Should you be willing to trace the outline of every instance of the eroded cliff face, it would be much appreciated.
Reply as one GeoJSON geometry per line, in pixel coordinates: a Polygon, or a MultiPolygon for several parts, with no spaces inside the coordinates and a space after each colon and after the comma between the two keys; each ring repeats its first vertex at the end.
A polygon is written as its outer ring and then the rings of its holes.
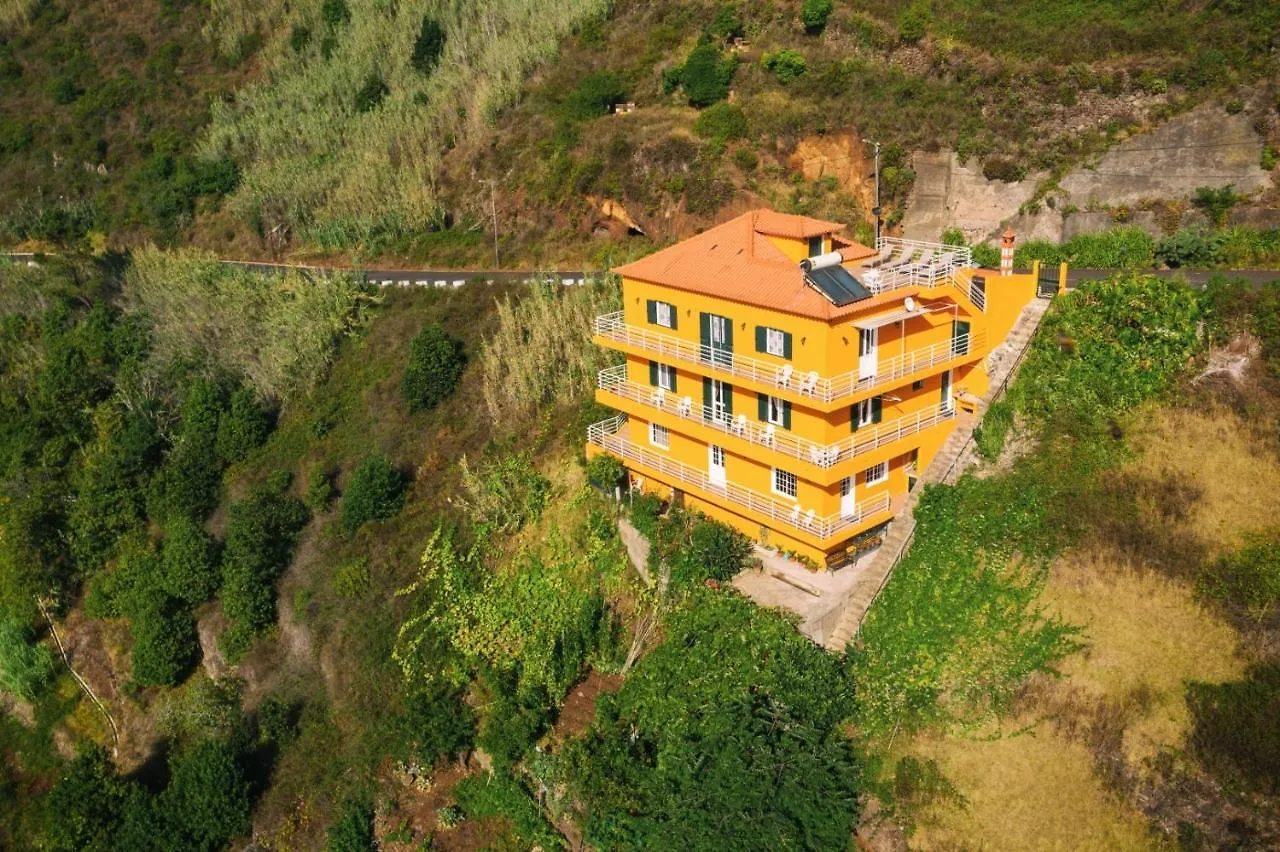
{"type": "MultiPolygon", "coordinates": [[[[1003,222],[1010,222],[1023,237],[1060,241],[1078,233],[1105,230],[1117,221],[1097,208],[1137,207],[1160,201],[1184,201],[1202,186],[1220,187],[1231,184],[1240,195],[1262,197],[1275,190],[1275,176],[1259,167],[1265,139],[1256,129],[1257,117],[1249,112],[1228,115],[1220,106],[1207,104],[1115,145],[1090,165],[1072,170],[1050,194],[1052,207],[1045,203],[1037,213],[1019,213],[1047,175],[1034,172],[1018,183],[986,180],[977,162],[962,163],[952,151],[915,155],[916,185],[903,222],[906,236],[934,240],[946,228],[959,227],[971,241],[991,237],[1003,222]]],[[[1144,211],[1134,212],[1132,223],[1156,232],[1178,222],[1144,211]]]]}

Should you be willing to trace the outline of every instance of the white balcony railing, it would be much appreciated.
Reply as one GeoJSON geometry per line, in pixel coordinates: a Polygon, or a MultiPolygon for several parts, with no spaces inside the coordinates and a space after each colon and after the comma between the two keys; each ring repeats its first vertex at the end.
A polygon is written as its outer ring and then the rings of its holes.
{"type": "Polygon", "coordinates": [[[827,469],[851,458],[882,448],[937,424],[955,418],[955,405],[935,404],[919,411],[877,424],[862,427],[843,440],[827,445],[821,445],[797,436],[780,426],[750,419],[744,414],[726,415],[696,403],[692,397],[627,380],[625,364],[600,371],[597,384],[601,390],[745,441],[749,443],[827,469]]]}
{"type": "Polygon", "coordinates": [[[620,415],[587,427],[589,443],[624,459],[635,462],[657,472],[673,484],[696,489],[767,519],[778,528],[794,528],[825,541],[862,524],[865,519],[889,511],[890,495],[884,493],[854,506],[850,511],[818,518],[813,510],[804,511],[798,503],[774,499],[729,482],[722,484],[711,481],[705,471],[680,463],[630,442],[619,432],[627,417],[620,415]]]}
{"type": "Polygon", "coordinates": [[[953,246],[936,243],[888,237],[881,237],[877,244],[877,249],[892,248],[892,258],[900,261],[893,266],[863,270],[858,274],[859,279],[868,289],[877,294],[907,287],[934,287],[950,283],[966,295],[978,310],[985,311],[985,292],[972,286],[971,276],[965,278],[959,272],[973,267],[972,252],[969,246],[953,246]],[[929,262],[922,262],[927,251],[929,262]]]}
{"type": "Polygon", "coordinates": [[[795,371],[792,365],[766,361],[624,323],[622,311],[596,317],[594,334],[617,344],[634,347],[663,361],[678,361],[826,403],[832,403],[873,389],[925,370],[933,370],[979,357],[985,345],[985,332],[971,333],[879,360],[874,369],[865,376],[858,370],[824,378],[815,371],[806,374],[795,371]]]}

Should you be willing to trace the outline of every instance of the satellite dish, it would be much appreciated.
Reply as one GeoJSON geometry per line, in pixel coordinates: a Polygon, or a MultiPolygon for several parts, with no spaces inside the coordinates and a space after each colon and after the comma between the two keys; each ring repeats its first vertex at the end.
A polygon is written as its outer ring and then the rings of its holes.
{"type": "Polygon", "coordinates": [[[915,301],[912,297],[907,297],[904,301],[904,307],[906,311],[911,312],[915,312],[917,308],[917,305],[915,301]]]}

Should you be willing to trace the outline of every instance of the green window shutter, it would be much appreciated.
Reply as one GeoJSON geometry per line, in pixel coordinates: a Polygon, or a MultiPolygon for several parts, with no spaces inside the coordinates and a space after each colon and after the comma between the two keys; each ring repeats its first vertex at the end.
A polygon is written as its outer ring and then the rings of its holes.
{"type": "Polygon", "coordinates": [[[725,400],[725,408],[726,416],[731,416],[733,413],[733,386],[724,383],[723,387],[725,400]]]}
{"type": "Polygon", "coordinates": [[[858,404],[851,405],[849,415],[850,418],[851,432],[856,432],[858,428],[858,404]]]}
{"type": "Polygon", "coordinates": [[[699,316],[700,322],[700,342],[701,346],[705,351],[710,345],[710,315],[701,311],[699,316]]]}
{"type": "Polygon", "coordinates": [[[670,379],[671,387],[670,389],[672,393],[676,392],[678,385],[678,374],[673,366],[670,371],[670,379]]]}
{"type": "Polygon", "coordinates": [[[658,364],[654,361],[649,361],[649,379],[651,386],[658,386],[658,364]]]}
{"type": "Polygon", "coordinates": [[[656,300],[646,300],[646,312],[647,322],[650,324],[656,324],[656,300]]]}
{"type": "Polygon", "coordinates": [[[792,335],[788,332],[784,332],[783,343],[783,357],[787,359],[792,359],[792,335]]]}
{"type": "Polygon", "coordinates": [[[882,416],[882,401],[881,397],[877,396],[871,399],[872,413],[872,423],[880,423],[882,416]]]}
{"type": "Polygon", "coordinates": [[[704,406],[703,417],[709,419],[712,406],[712,380],[708,377],[703,377],[703,404],[704,406]]]}
{"type": "Polygon", "coordinates": [[[792,407],[790,402],[783,400],[783,427],[788,430],[791,429],[791,419],[792,407]]]}
{"type": "Polygon", "coordinates": [[[762,326],[755,326],[755,346],[757,352],[767,352],[767,328],[762,326]]]}
{"type": "Polygon", "coordinates": [[[725,346],[726,351],[731,352],[733,351],[733,327],[732,322],[726,317],[725,326],[726,333],[725,346]]]}
{"type": "Polygon", "coordinates": [[[669,304],[671,322],[670,327],[672,330],[676,330],[678,326],[678,319],[676,307],[674,304],[669,304]]]}
{"type": "Polygon", "coordinates": [[[758,419],[762,422],[767,422],[768,418],[768,395],[762,393],[758,393],[758,419]]]}

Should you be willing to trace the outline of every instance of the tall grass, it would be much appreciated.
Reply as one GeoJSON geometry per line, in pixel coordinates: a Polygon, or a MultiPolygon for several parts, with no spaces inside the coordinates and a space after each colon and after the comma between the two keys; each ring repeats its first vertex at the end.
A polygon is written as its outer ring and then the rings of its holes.
{"type": "Polygon", "coordinates": [[[25,22],[31,10],[36,4],[35,0],[0,0],[0,26],[7,27],[20,24],[25,22]]]}
{"type": "Polygon", "coordinates": [[[293,391],[309,389],[327,370],[338,340],[358,329],[370,299],[360,278],[351,273],[313,275],[296,270],[266,275],[217,261],[212,255],[194,251],[168,252],[149,247],[136,252],[124,283],[124,298],[129,310],[147,314],[153,328],[153,361],[161,368],[175,358],[203,357],[211,366],[244,376],[265,399],[283,399],[293,391]]]}
{"type": "Polygon", "coordinates": [[[579,287],[564,287],[551,278],[543,282],[529,295],[515,302],[508,296],[497,304],[498,329],[485,343],[479,356],[486,404],[495,424],[510,424],[535,413],[542,404],[571,401],[590,392],[598,370],[612,363],[608,353],[591,342],[594,317],[620,308],[619,286],[604,276],[579,287]]]}
{"type": "Polygon", "coordinates": [[[313,234],[359,243],[390,228],[405,231],[424,228],[440,219],[436,203],[437,169],[444,150],[486,126],[503,106],[514,99],[530,67],[553,54],[558,41],[575,23],[605,8],[603,0],[502,0],[481,4],[457,4],[434,0],[411,0],[391,6],[379,0],[350,0],[350,22],[330,31],[318,17],[319,3],[293,9],[280,27],[269,19],[282,15],[278,2],[259,7],[244,0],[217,0],[211,34],[227,45],[254,27],[272,24],[273,37],[265,49],[268,65],[263,81],[240,90],[232,102],[214,101],[210,128],[201,144],[201,152],[209,158],[230,154],[245,166],[234,204],[239,213],[271,227],[282,225],[309,240],[313,234]],[[438,20],[446,32],[444,54],[432,74],[425,78],[410,65],[415,40],[424,15],[438,20]],[[355,93],[374,72],[386,83],[390,92],[378,107],[362,114],[355,107],[355,93]],[[315,36],[299,54],[289,44],[290,25],[307,26],[315,36]],[[333,39],[327,60],[319,46],[327,37],[333,39]]]}

